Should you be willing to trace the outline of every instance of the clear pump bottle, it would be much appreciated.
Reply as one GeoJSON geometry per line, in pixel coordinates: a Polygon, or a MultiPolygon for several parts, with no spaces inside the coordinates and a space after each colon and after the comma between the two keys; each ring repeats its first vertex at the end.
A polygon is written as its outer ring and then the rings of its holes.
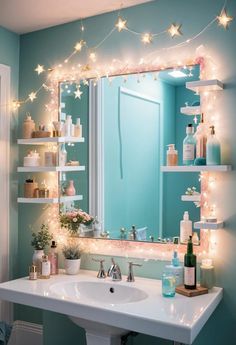
{"type": "Polygon", "coordinates": [[[206,161],[207,165],[220,165],[221,163],[221,149],[219,140],[216,138],[215,133],[215,128],[214,126],[210,126],[211,130],[211,134],[210,135],[207,139],[206,154],[206,161]]]}

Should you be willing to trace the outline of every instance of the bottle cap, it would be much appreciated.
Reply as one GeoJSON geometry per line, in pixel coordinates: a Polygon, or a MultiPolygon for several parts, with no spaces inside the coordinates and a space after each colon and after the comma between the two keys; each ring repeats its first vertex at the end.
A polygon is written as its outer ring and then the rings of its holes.
{"type": "Polygon", "coordinates": [[[167,147],[168,147],[168,151],[176,151],[175,148],[175,144],[168,144],[167,147]]]}
{"type": "Polygon", "coordinates": [[[211,135],[214,135],[215,133],[215,126],[211,125],[213,126],[208,127],[211,128],[211,135]]]}
{"type": "Polygon", "coordinates": [[[189,220],[189,215],[188,211],[185,211],[183,217],[184,220],[189,220]]]}
{"type": "Polygon", "coordinates": [[[186,134],[194,134],[194,128],[192,124],[188,124],[186,128],[186,134]]]}
{"type": "Polygon", "coordinates": [[[52,241],[51,248],[56,248],[57,246],[55,241],[52,241]]]}

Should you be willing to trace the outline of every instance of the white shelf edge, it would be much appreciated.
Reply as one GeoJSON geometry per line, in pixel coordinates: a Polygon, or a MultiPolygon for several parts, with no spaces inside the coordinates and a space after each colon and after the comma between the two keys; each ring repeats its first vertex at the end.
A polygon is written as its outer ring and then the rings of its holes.
{"type": "Polygon", "coordinates": [[[206,171],[225,172],[233,170],[231,165],[211,165],[207,166],[207,165],[198,166],[192,165],[194,166],[161,166],[161,171],[164,172],[197,172],[206,171]]]}
{"type": "Polygon", "coordinates": [[[201,194],[196,194],[198,195],[182,195],[181,198],[182,201],[193,202],[199,202],[201,199],[201,194]]]}
{"type": "Polygon", "coordinates": [[[19,172],[66,172],[81,171],[85,171],[85,166],[59,166],[53,167],[39,166],[35,167],[18,167],[17,170],[19,172]]]}
{"type": "Polygon", "coordinates": [[[40,203],[46,204],[44,203],[54,204],[66,202],[83,200],[83,196],[81,195],[77,195],[73,196],[65,196],[53,198],[27,198],[21,197],[17,198],[17,202],[20,203],[25,203],[42,204],[40,203]]]}
{"type": "Polygon", "coordinates": [[[201,114],[201,107],[199,106],[184,106],[186,107],[181,107],[180,110],[181,114],[188,115],[197,115],[201,114]]]}
{"type": "Polygon", "coordinates": [[[222,90],[224,87],[223,83],[217,79],[213,79],[211,80],[202,80],[196,81],[186,82],[186,88],[196,92],[213,91],[222,90]]]}
{"type": "Polygon", "coordinates": [[[17,139],[17,143],[22,145],[43,145],[49,143],[78,143],[83,142],[86,140],[82,137],[83,138],[73,137],[48,137],[44,138],[37,138],[21,139],[17,139]]]}
{"type": "Polygon", "coordinates": [[[194,228],[197,229],[209,229],[213,230],[220,229],[224,227],[224,223],[223,221],[211,222],[200,221],[198,222],[194,222],[194,228]]]}

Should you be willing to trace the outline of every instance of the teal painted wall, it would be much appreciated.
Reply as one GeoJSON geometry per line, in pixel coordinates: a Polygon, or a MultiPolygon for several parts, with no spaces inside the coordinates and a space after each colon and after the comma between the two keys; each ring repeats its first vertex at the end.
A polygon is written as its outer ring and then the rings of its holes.
{"type": "MultiPolygon", "coordinates": [[[[10,246],[10,277],[14,277],[17,272],[17,260],[18,238],[18,226],[17,221],[18,217],[17,208],[16,198],[17,192],[17,178],[16,169],[18,161],[18,149],[16,144],[17,132],[16,134],[18,117],[17,113],[11,113],[10,130],[10,176],[10,246]]],[[[5,29],[0,26],[0,63],[11,67],[11,100],[18,99],[19,71],[19,36],[5,29]]]]}
{"type": "MultiPolygon", "coordinates": [[[[226,219],[226,227],[220,231],[218,236],[219,244],[218,249],[219,253],[215,261],[216,267],[217,284],[224,287],[224,300],[196,339],[193,345],[219,345],[232,344],[235,338],[236,308],[235,285],[236,281],[234,272],[236,260],[235,248],[236,244],[236,220],[234,196],[236,192],[235,171],[225,174],[219,174],[217,203],[219,210],[219,217],[226,219]]],[[[236,69],[235,58],[235,44],[236,22],[234,21],[227,32],[220,28],[215,24],[201,36],[186,47],[181,47],[177,51],[166,54],[166,60],[174,59],[179,55],[186,56],[194,54],[196,48],[202,44],[207,48],[208,54],[213,57],[219,68],[219,75],[226,85],[224,92],[218,94],[215,106],[222,118],[220,138],[222,142],[223,162],[230,162],[236,167],[235,129],[236,125],[235,110],[236,69]]],[[[184,40],[199,32],[220,11],[223,4],[223,0],[200,0],[196,1],[180,0],[159,0],[122,11],[129,21],[129,26],[137,30],[157,32],[164,30],[173,22],[183,23],[184,40]]],[[[37,89],[42,79],[34,73],[34,69],[38,63],[48,66],[61,62],[73,48],[74,44],[79,38],[80,21],[21,36],[20,71],[20,97],[25,97],[32,90],[37,89]]],[[[180,41],[171,39],[166,35],[161,36],[150,46],[144,47],[137,38],[126,32],[115,32],[111,38],[99,48],[98,53],[102,62],[108,61],[115,56],[125,60],[128,56],[136,61],[155,48],[162,47],[180,41]]],[[[32,249],[29,244],[30,236],[27,225],[39,218],[42,208],[33,206],[21,206],[19,212],[19,275],[25,275],[32,255],[32,249]]],[[[84,23],[86,27],[85,38],[90,46],[94,46],[105,36],[116,20],[116,13],[110,13],[86,19],[84,23]]],[[[74,344],[80,342],[81,330],[76,330],[63,318],[55,316],[57,329],[64,329],[60,342],[74,344]],[[76,332],[76,336],[70,336],[70,332],[76,332]]],[[[28,109],[36,119],[45,118],[44,105],[47,95],[39,95],[36,103],[27,105],[28,109]]],[[[163,263],[148,261],[139,271],[140,275],[151,276],[154,269],[155,278],[159,278],[163,263]]],[[[45,345],[53,345],[55,333],[50,326],[52,320],[46,311],[44,315],[46,321],[45,334],[45,345]]],[[[141,336],[133,341],[135,345],[146,343],[153,344],[160,344],[164,342],[149,337],[141,336]]],[[[230,14],[236,16],[236,1],[229,1],[228,8],[230,14]]],[[[89,257],[85,257],[83,263],[83,267],[92,268],[89,257]]],[[[22,318],[35,319],[30,310],[28,315],[21,314],[22,318]]],[[[24,110],[20,115],[20,123],[23,117],[24,110]]],[[[166,53],[159,50],[157,55],[166,53]]]]}

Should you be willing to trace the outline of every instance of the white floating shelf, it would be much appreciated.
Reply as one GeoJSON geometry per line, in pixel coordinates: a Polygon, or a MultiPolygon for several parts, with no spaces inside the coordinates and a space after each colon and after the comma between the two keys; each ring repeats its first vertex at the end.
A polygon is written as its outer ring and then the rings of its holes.
{"type": "Polygon", "coordinates": [[[68,172],[79,171],[83,171],[85,170],[85,166],[55,166],[51,167],[43,166],[35,166],[31,167],[18,167],[17,170],[19,172],[68,172]]]}
{"type": "Polygon", "coordinates": [[[201,194],[198,194],[194,195],[182,195],[181,198],[182,201],[197,202],[199,202],[201,199],[201,194]]]}
{"type": "Polygon", "coordinates": [[[20,197],[17,199],[18,203],[28,203],[39,204],[43,203],[43,204],[47,203],[52,204],[63,203],[73,201],[83,200],[83,196],[81,195],[77,195],[73,196],[63,196],[59,198],[58,197],[54,198],[28,198],[20,197]]]}
{"type": "Polygon", "coordinates": [[[216,79],[211,79],[213,80],[202,80],[196,81],[186,82],[186,88],[198,93],[200,92],[209,91],[213,91],[222,90],[224,86],[222,82],[216,79]]]}
{"type": "Polygon", "coordinates": [[[199,221],[200,222],[195,222],[194,224],[194,228],[197,229],[209,229],[214,230],[219,229],[224,227],[224,222],[222,221],[213,222],[199,221]]]}
{"type": "Polygon", "coordinates": [[[18,139],[17,142],[18,144],[31,145],[44,145],[50,143],[79,143],[84,142],[84,138],[72,137],[47,137],[45,138],[36,138],[22,139],[18,139]]]}
{"type": "Polygon", "coordinates": [[[194,166],[162,166],[161,169],[162,172],[197,172],[206,171],[225,172],[233,170],[231,165],[211,165],[207,166],[207,165],[198,166],[192,165],[194,166]]]}
{"type": "Polygon", "coordinates": [[[201,114],[201,107],[199,106],[184,106],[186,107],[181,107],[180,110],[181,114],[188,115],[196,115],[201,114]]]}

